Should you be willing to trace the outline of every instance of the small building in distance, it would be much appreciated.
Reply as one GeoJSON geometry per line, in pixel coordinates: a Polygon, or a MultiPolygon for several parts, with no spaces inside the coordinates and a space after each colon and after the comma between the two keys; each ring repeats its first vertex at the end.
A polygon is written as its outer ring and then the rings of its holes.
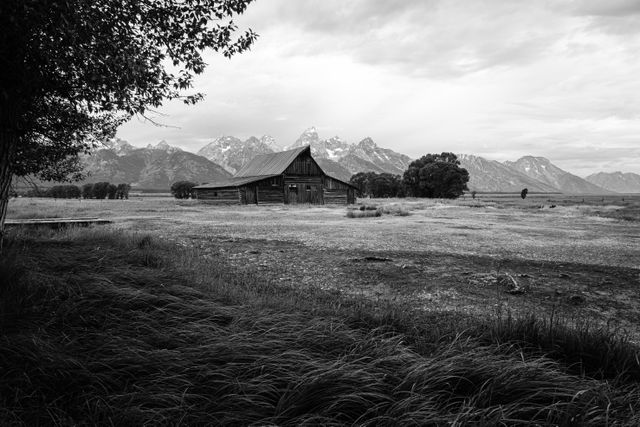
{"type": "Polygon", "coordinates": [[[225,204],[272,204],[276,203],[293,204],[354,204],[356,188],[350,184],[327,175],[320,167],[311,155],[310,145],[291,150],[256,156],[239,170],[233,177],[193,187],[193,197],[206,203],[225,204]]]}

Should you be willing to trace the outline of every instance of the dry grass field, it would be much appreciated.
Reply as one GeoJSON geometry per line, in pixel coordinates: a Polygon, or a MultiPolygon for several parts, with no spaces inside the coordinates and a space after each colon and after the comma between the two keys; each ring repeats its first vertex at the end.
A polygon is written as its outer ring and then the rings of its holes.
{"type": "Polygon", "coordinates": [[[640,197],[592,198],[532,195],[525,200],[509,195],[480,195],[477,199],[441,200],[364,200],[355,206],[268,206],[218,207],[163,197],[135,197],[125,201],[13,199],[9,206],[8,218],[98,216],[114,223],[87,229],[10,231],[0,265],[0,425],[554,425],[569,426],[638,425],[640,421],[640,264],[640,197]],[[379,216],[359,217],[349,212],[380,212],[379,216]]]}
{"type": "Polygon", "coordinates": [[[95,216],[113,220],[111,228],[149,234],[184,247],[193,248],[198,256],[223,261],[243,273],[254,273],[279,285],[323,289],[351,295],[362,295],[380,300],[399,300],[427,310],[442,309],[481,313],[498,309],[519,312],[553,311],[572,316],[583,316],[626,329],[636,336],[640,331],[640,196],[592,197],[533,194],[523,201],[516,195],[480,195],[475,199],[441,200],[393,199],[361,199],[359,205],[376,206],[386,213],[379,217],[348,218],[345,206],[238,206],[220,207],[162,197],[158,198],[142,197],[124,201],[88,200],[13,199],[9,207],[8,218],[95,216]]]}

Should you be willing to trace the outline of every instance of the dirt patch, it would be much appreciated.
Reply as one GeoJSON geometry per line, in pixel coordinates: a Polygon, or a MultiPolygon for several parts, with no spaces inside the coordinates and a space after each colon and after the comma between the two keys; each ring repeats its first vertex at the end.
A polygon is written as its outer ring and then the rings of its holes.
{"type": "Polygon", "coordinates": [[[240,270],[258,274],[265,279],[284,286],[312,287],[352,295],[364,295],[371,298],[401,301],[429,310],[446,309],[481,314],[496,310],[511,310],[517,313],[540,312],[554,312],[571,317],[587,316],[601,323],[626,329],[636,334],[640,334],[640,294],[636,291],[640,286],[640,275],[638,269],[573,263],[553,262],[455,254],[431,251],[400,251],[379,253],[374,251],[315,248],[294,241],[238,238],[220,235],[207,239],[192,234],[190,244],[200,248],[204,256],[211,256],[240,270]]]}

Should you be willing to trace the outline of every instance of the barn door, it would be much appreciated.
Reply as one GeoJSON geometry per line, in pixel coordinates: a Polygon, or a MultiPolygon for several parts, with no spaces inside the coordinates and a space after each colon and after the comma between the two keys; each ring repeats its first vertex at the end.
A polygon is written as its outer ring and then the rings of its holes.
{"type": "Polygon", "coordinates": [[[297,204],[299,200],[298,199],[299,195],[298,194],[299,189],[297,184],[288,184],[287,189],[287,200],[289,204],[297,204]]]}
{"type": "Polygon", "coordinates": [[[253,186],[247,186],[246,189],[246,203],[249,204],[257,204],[257,188],[253,186]]]}

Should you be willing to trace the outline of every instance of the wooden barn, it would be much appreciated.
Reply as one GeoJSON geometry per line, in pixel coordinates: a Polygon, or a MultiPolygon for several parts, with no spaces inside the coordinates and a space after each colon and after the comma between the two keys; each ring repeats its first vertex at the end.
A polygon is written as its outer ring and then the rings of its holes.
{"type": "Polygon", "coordinates": [[[194,198],[210,203],[229,204],[272,204],[276,203],[293,204],[351,204],[355,202],[355,196],[356,188],[350,184],[327,175],[311,156],[310,145],[291,150],[257,156],[245,165],[231,178],[221,181],[212,182],[194,187],[194,198]]]}

